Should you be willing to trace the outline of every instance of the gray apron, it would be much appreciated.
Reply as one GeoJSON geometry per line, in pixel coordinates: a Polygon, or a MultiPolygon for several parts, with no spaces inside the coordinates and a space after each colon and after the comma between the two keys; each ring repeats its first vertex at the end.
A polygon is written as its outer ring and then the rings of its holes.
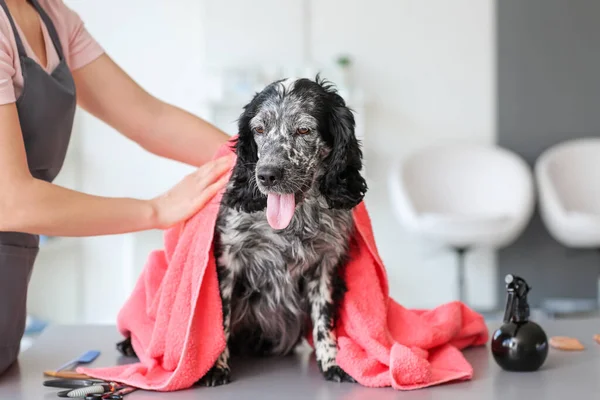
{"type": "MultiPolygon", "coordinates": [[[[65,59],[63,51],[58,35],[52,22],[36,0],[29,0],[40,15],[47,29],[60,60],[60,64],[49,74],[33,60],[27,56],[14,22],[4,0],[0,0],[0,4],[8,17],[15,36],[24,80],[23,90],[16,102],[30,171],[33,177],[52,183],[62,167],[70,139],[76,107],[76,94],[74,81],[65,59]]],[[[39,236],[30,234],[15,232],[0,232],[0,375],[17,359],[25,326],[27,291],[33,267],[39,248],[39,236]]]]}

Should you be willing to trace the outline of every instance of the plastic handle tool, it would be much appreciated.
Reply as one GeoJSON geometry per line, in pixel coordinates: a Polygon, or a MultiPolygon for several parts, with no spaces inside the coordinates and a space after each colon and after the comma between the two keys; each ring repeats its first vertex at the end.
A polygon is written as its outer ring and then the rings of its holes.
{"type": "Polygon", "coordinates": [[[94,361],[100,354],[100,352],[95,350],[91,350],[84,353],[78,357],[66,363],[55,371],[59,372],[70,367],[82,364],[88,364],[94,361]]]}

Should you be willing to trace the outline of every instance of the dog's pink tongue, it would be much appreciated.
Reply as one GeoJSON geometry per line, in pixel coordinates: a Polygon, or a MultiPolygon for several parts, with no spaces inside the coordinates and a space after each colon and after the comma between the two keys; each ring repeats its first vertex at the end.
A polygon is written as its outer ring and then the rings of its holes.
{"type": "Polygon", "coordinates": [[[291,221],[293,217],[295,209],[295,199],[294,194],[286,194],[282,195],[276,194],[268,194],[267,203],[267,209],[266,213],[268,222],[271,227],[275,229],[283,229],[287,227],[291,221]]]}

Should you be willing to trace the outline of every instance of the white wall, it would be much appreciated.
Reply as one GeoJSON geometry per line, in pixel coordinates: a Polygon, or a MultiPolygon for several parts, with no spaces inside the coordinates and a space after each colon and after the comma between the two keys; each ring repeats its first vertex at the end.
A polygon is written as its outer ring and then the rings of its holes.
{"type": "MultiPolygon", "coordinates": [[[[425,144],[441,140],[492,141],[494,137],[493,2],[489,0],[474,2],[466,0],[421,2],[417,0],[313,0],[311,47],[316,63],[330,64],[339,53],[349,53],[354,57],[356,71],[355,80],[367,95],[365,152],[369,169],[370,190],[367,199],[379,248],[389,273],[392,295],[408,307],[432,307],[455,297],[455,260],[450,252],[412,238],[394,221],[386,185],[390,163],[407,152],[425,144]]],[[[200,115],[206,115],[203,101],[211,89],[211,83],[203,72],[206,66],[284,65],[294,66],[302,60],[303,39],[300,0],[180,0],[167,2],[160,0],[65,0],[84,20],[89,30],[119,64],[149,91],[162,98],[200,115]]],[[[166,189],[189,171],[188,167],[149,155],[102,123],[80,111],[82,166],[82,190],[99,195],[151,197],[166,189]]],[[[92,322],[113,322],[131,287],[137,271],[123,271],[127,258],[144,259],[127,247],[131,240],[142,238],[144,249],[160,246],[160,235],[150,233],[133,237],[121,235],[82,239],[83,287],[82,320],[92,322]]],[[[484,308],[493,305],[494,258],[489,252],[478,252],[468,259],[468,285],[473,305],[484,308]]],[[[36,283],[35,303],[48,294],[36,283]]]]}

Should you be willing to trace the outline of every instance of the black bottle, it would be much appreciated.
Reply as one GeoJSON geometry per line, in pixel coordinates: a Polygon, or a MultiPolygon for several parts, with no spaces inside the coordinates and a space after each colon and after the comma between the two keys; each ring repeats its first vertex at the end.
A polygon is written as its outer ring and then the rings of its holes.
{"type": "Polygon", "coordinates": [[[507,291],[507,300],[504,317],[504,324],[492,335],[491,350],[495,360],[500,367],[506,370],[523,372],[537,370],[542,366],[546,359],[549,350],[547,335],[539,325],[529,320],[529,306],[527,300],[527,294],[531,289],[523,278],[508,274],[505,279],[507,291]]]}

